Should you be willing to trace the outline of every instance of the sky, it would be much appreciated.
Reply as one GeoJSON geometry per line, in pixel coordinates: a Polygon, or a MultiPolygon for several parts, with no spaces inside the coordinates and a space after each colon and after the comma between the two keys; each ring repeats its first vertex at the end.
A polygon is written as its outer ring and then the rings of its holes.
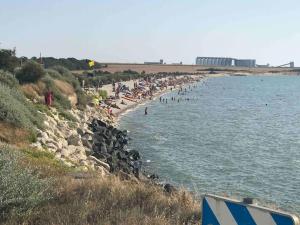
{"type": "Polygon", "coordinates": [[[270,64],[276,66],[293,61],[300,66],[300,0],[295,0],[0,0],[0,48],[11,48],[16,47],[18,56],[39,56],[40,52],[43,56],[62,57],[74,57],[80,59],[90,58],[100,62],[121,62],[142,63],[146,61],[158,61],[163,58],[166,63],[175,63],[194,64],[196,56],[208,56],[229,57],[247,59],[256,59],[258,64],[270,64]]]}

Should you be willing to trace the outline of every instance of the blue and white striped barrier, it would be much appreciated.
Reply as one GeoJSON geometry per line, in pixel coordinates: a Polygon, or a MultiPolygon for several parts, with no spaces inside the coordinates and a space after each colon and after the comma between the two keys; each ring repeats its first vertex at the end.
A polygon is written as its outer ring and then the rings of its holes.
{"type": "Polygon", "coordinates": [[[250,204],[246,204],[242,202],[234,200],[213,195],[204,195],[202,203],[202,225],[300,225],[299,218],[294,215],[286,213],[281,212],[274,210],[250,204]]]}

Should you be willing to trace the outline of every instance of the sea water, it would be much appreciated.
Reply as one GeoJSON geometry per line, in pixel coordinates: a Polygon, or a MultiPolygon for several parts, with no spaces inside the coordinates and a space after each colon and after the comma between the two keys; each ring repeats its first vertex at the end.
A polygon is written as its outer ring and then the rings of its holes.
{"type": "Polygon", "coordinates": [[[143,158],[145,169],[159,175],[161,179],[179,186],[183,186],[197,193],[210,193],[240,197],[252,197],[257,199],[265,205],[275,205],[283,209],[300,214],[300,76],[285,76],[247,76],[210,78],[200,83],[196,83],[197,87],[189,89],[188,85],[186,95],[179,95],[176,90],[161,97],[169,99],[167,103],[162,103],[157,99],[126,114],[121,118],[120,127],[129,130],[131,139],[129,148],[139,150],[143,158]],[[148,106],[148,116],[144,115],[144,107],[148,106]],[[173,96],[176,100],[172,101],[173,96]]]}

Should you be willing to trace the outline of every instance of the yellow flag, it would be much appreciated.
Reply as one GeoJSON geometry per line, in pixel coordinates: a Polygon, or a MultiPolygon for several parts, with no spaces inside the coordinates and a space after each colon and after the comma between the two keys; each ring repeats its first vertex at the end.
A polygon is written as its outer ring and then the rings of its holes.
{"type": "Polygon", "coordinates": [[[89,63],[88,63],[90,67],[92,67],[96,64],[95,63],[94,61],[89,61],[89,63]]]}

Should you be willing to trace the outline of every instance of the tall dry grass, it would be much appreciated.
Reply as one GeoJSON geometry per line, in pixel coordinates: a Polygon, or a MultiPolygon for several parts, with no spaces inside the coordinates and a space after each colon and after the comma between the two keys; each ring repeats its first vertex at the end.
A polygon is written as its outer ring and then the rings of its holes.
{"type": "Polygon", "coordinates": [[[132,225],[155,224],[159,225],[194,224],[200,224],[200,215],[199,202],[195,201],[191,194],[183,190],[171,195],[164,193],[160,187],[142,183],[135,183],[128,181],[122,181],[116,177],[110,177],[95,179],[84,179],[80,180],[69,177],[65,177],[59,181],[56,189],[55,198],[51,201],[35,210],[31,216],[22,221],[9,220],[6,224],[17,224],[14,222],[22,222],[22,224],[45,224],[80,225],[84,224],[111,225],[132,225]]]}

